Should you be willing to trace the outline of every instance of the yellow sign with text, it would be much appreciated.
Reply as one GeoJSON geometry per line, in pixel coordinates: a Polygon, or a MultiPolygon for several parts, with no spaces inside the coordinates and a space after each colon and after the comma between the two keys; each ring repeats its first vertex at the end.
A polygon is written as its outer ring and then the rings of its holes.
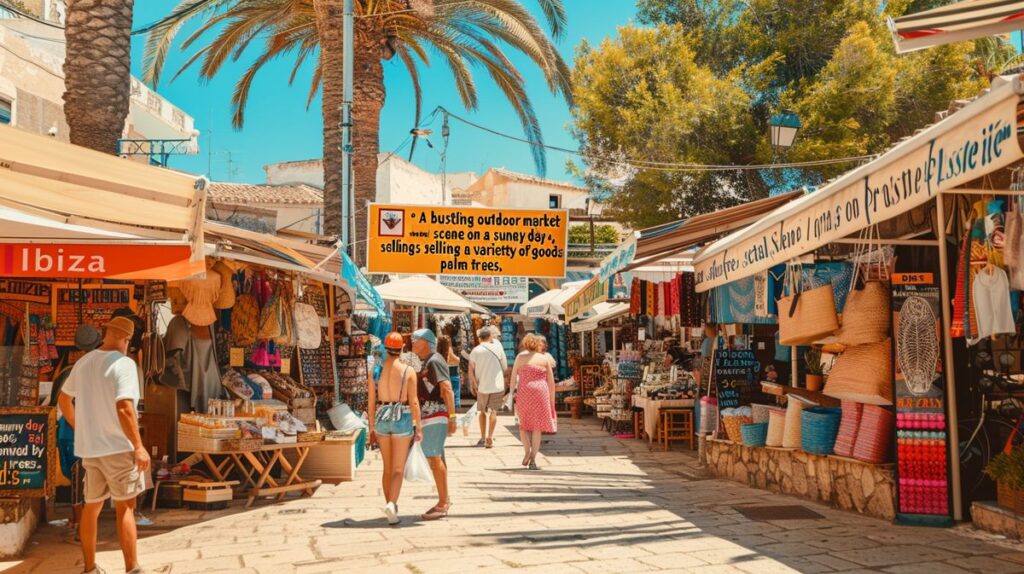
{"type": "Polygon", "coordinates": [[[522,276],[542,278],[560,278],[565,276],[568,215],[566,210],[530,210],[370,204],[369,212],[367,257],[367,270],[371,273],[390,273],[444,275],[522,276]]]}

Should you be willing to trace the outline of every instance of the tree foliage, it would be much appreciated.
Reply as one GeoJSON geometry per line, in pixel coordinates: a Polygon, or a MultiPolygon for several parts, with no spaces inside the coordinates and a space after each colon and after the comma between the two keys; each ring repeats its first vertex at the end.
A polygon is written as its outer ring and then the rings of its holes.
{"type": "MultiPolygon", "coordinates": [[[[604,244],[617,244],[620,238],[617,230],[614,226],[605,224],[594,225],[594,243],[599,245],[604,244]]],[[[569,227],[568,235],[570,244],[591,244],[591,228],[590,224],[576,224],[569,227]]]]}
{"type": "Polygon", "coordinates": [[[875,0],[638,0],[640,26],[620,27],[618,36],[594,48],[584,43],[578,49],[573,80],[575,97],[574,128],[583,146],[586,177],[595,190],[606,193],[618,217],[635,228],[723,208],[802,185],[817,185],[857,165],[853,162],[795,170],[679,171],[656,163],[741,165],[773,162],[768,126],[769,118],[783,108],[797,112],[803,127],[784,160],[798,162],[861,156],[878,153],[927,124],[953,100],[977,95],[992,77],[1013,63],[1014,50],[1001,39],[987,39],[897,55],[884,18],[934,7],[929,0],[889,0],[883,12],[875,0]]]}

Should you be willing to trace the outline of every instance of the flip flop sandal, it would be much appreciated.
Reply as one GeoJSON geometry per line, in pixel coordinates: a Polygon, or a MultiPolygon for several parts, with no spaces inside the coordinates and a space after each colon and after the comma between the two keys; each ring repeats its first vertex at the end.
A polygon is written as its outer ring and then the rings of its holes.
{"type": "Polygon", "coordinates": [[[476,444],[476,445],[474,446],[479,447],[485,446],[485,439],[480,439],[476,444]]]}
{"type": "Polygon", "coordinates": [[[486,442],[485,446],[488,450],[489,449],[493,448],[493,440],[489,439],[486,442]]]}
{"type": "Polygon", "coordinates": [[[536,471],[541,469],[537,466],[535,462],[531,461],[529,464],[528,469],[532,471],[536,471]]]}
{"type": "Polygon", "coordinates": [[[432,507],[428,512],[424,514],[421,518],[426,521],[434,521],[448,516],[448,512],[451,506],[450,502],[446,509],[439,506],[432,507]]]}

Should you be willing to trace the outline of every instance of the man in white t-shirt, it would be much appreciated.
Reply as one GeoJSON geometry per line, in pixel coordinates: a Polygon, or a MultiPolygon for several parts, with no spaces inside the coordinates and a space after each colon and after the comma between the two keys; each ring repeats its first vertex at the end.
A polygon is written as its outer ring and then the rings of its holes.
{"type": "Polygon", "coordinates": [[[486,325],[476,333],[480,342],[470,355],[468,372],[473,395],[477,397],[477,404],[481,433],[481,438],[477,445],[492,448],[498,413],[503,401],[505,389],[505,379],[508,363],[502,344],[494,335],[495,328],[486,325]]]}
{"type": "Polygon", "coordinates": [[[80,524],[80,534],[86,574],[103,572],[95,563],[98,519],[106,499],[112,498],[115,504],[117,529],[127,574],[141,573],[136,554],[137,533],[134,512],[136,498],[148,488],[150,458],[141,440],[136,411],[140,390],[137,366],[126,354],[136,325],[127,317],[115,317],[105,325],[102,345],[77,361],[63,387],[59,400],[61,410],[67,421],[75,430],[75,455],[81,458],[85,476],[85,503],[80,524]]]}

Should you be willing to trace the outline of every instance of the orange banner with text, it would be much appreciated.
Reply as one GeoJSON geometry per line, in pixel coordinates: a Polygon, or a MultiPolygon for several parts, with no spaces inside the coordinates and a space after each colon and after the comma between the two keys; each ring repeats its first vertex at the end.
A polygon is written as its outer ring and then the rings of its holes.
{"type": "Polygon", "coordinates": [[[366,269],[371,273],[549,277],[565,277],[568,218],[566,210],[530,210],[370,204],[366,269]]]}
{"type": "Polygon", "coordinates": [[[165,245],[139,244],[77,244],[71,243],[51,244],[8,243],[0,245],[0,277],[65,278],[154,279],[182,279],[205,271],[204,262],[190,263],[191,247],[185,244],[165,245]]]}

